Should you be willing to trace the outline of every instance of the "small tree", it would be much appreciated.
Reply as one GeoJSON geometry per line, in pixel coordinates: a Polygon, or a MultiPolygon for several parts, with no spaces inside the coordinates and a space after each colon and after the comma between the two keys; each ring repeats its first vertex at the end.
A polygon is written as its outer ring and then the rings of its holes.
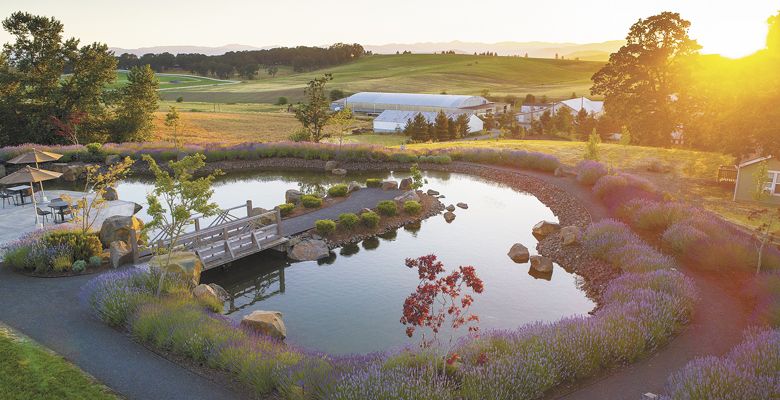
{"type": "Polygon", "coordinates": [[[267,74],[274,78],[278,72],[279,68],[276,66],[268,66],[266,69],[267,74]]]}
{"type": "Polygon", "coordinates": [[[84,120],[87,114],[83,112],[77,111],[70,114],[66,117],[62,119],[53,116],[49,119],[55,129],[55,133],[69,142],[75,145],[79,145],[78,127],[84,120]]]}
{"type": "Polygon", "coordinates": [[[627,126],[622,126],[621,129],[621,135],[619,143],[622,145],[630,145],[632,141],[631,134],[627,126]]]}
{"type": "Polygon", "coordinates": [[[78,225],[82,233],[88,233],[92,228],[99,214],[99,210],[104,208],[106,201],[104,197],[107,190],[116,186],[119,181],[127,176],[128,172],[134,161],[127,156],[120,162],[109,166],[102,172],[100,166],[96,165],[90,165],[86,167],[86,175],[84,191],[87,195],[75,201],[68,195],[62,195],[62,199],[67,202],[73,212],[73,222],[78,225]]]}
{"type": "Polygon", "coordinates": [[[589,138],[583,158],[587,160],[599,161],[599,144],[601,143],[600,136],[597,134],[595,128],[589,137],[589,138]]]}
{"type": "Polygon", "coordinates": [[[455,128],[455,138],[461,138],[466,137],[469,133],[469,126],[470,116],[464,113],[465,114],[459,114],[456,118],[454,122],[455,128]]]}
{"type": "Polygon", "coordinates": [[[330,111],[330,102],[326,94],[325,87],[326,83],[332,79],[332,74],[326,74],[321,77],[317,78],[310,81],[306,90],[305,89],[306,102],[296,107],[295,112],[296,117],[301,123],[310,133],[311,141],[318,142],[323,138],[323,129],[328,123],[332,115],[330,111]]]}
{"type": "Polygon", "coordinates": [[[439,141],[445,141],[449,140],[449,119],[443,111],[439,111],[435,119],[435,124],[434,122],[435,130],[435,139],[439,141]]]}
{"type": "Polygon", "coordinates": [[[422,188],[424,183],[424,179],[421,171],[417,163],[413,163],[410,169],[412,179],[412,183],[411,188],[416,190],[422,188]]]}
{"type": "Polygon", "coordinates": [[[172,174],[158,166],[154,159],[148,155],[143,155],[143,159],[147,162],[155,178],[153,191],[147,195],[148,211],[151,221],[144,226],[144,233],[157,229],[162,230],[168,239],[166,246],[158,246],[156,250],[158,255],[168,255],[165,265],[160,265],[162,272],[158,289],[159,296],[165,276],[166,266],[170,264],[171,254],[177,241],[188,225],[192,224],[192,216],[199,213],[205,217],[214,215],[220,210],[216,203],[210,202],[213,194],[212,183],[216,176],[220,175],[221,171],[194,179],[194,173],[205,165],[205,156],[201,154],[193,154],[185,157],[178,161],[169,161],[168,166],[172,174]]]}
{"type": "Polygon", "coordinates": [[[344,137],[354,126],[357,122],[352,112],[349,108],[345,108],[331,115],[329,125],[333,126],[333,135],[335,135],[338,141],[340,149],[344,138],[344,137]]]}
{"type": "MultiPolygon", "coordinates": [[[[482,280],[477,277],[474,266],[461,266],[447,275],[439,276],[445,272],[444,265],[438,260],[436,256],[431,254],[414,259],[407,259],[405,263],[407,267],[416,269],[420,280],[416,289],[404,302],[403,313],[400,322],[406,326],[406,335],[412,337],[417,328],[430,330],[430,337],[426,339],[426,332],[422,334],[421,348],[432,348],[437,359],[441,359],[437,353],[442,344],[439,339],[439,333],[443,326],[454,331],[463,326],[468,326],[469,333],[476,333],[478,329],[479,316],[469,313],[469,309],[474,300],[472,296],[463,292],[467,289],[478,294],[483,292],[484,286],[482,280]]],[[[441,367],[444,374],[447,365],[452,364],[459,359],[459,355],[455,353],[450,354],[454,344],[454,337],[452,332],[441,357],[446,361],[441,367]]]]}
{"type": "Polygon", "coordinates": [[[164,124],[164,125],[173,129],[173,140],[176,147],[178,150],[180,147],[180,142],[178,136],[178,128],[180,124],[180,116],[176,108],[176,107],[171,106],[168,113],[166,114],[164,124]]]}
{"type": "MultiPolygon", "coordinates": [[[[758,226],[754,230],[753,239],[754,237],[757,254],[757,259],[756,274],[760,273],[763,260],[763,254],[767,245],[770,244],[774,237],[774,233],[780,223],[780,208],[773,210],[766,208],[750,211],[749,219],[758,222],[758,226]]],[[[766,160],[758,164],[758,168],[754,175],[755,186],[753,196],[756,201],[761,202],[766,200],[770,196],[773,189],[771,186],[773,182],[769,175],[768,164],[766,160]]]]}

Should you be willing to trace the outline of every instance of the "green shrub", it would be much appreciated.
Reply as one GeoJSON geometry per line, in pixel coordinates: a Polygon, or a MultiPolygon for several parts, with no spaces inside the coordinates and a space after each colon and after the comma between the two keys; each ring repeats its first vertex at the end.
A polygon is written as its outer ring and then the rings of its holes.
{"type": "Polygon", "coordinates": [[[403,208],[406,213],[412,215],[416,215],[420,213],[422,209],[422,205],[417,201],[411,200],[409,200],[404,203],[403,208]]]}
{"type": "Polygon", "coordinates": [[[308,142],[310,139],[310,135],[309,131],[303,128],[292,133],[288,138],[290,141],[295,142],[308,142]]]}
{"type": "Polygon", "coordinates": [[[380,201],[377,205],[377,210],[380,215],[385,216],[395,216],[397,213],[397,206],[395,202],[391,200],[380,201]]]}
{"type": "Polygon", "coordinates": [[[335,221],[331,220],[317,220],[315,223],[315,228],[318,234],[325,236],[329,235],[331,233],[336,230],[336,225],[335,221]]]}
{"type": "Polygon", "coordinates": [[[28,268],[30,258],[29,257],[32,249],[28,246],[21,246],[6,251],[4,255],[4,259],[5,263],[15,269],[24,269],[28,268]]]}
{"type": "Polygon", "coordinates": [[[43,241],[45,245],[50,247],[61,246],[66,246],[70,248],[72,252],[72,259],[77,260],[88,260],[91,256],[101,255],[103,247],[96,233],[83,233],[79,231],[54,231],[46,233],[43,237],[43,241]]]}
{"type": "Polygon", "coordinates": [[[383,180],[375,178],[371,178],[366,180],[366,187],[371,188],[377,188],[381,187],[382,181],[383,180]]]}
{"type": "Polygon", "coordinates": [[[89,266],[96,268],[100,267],[102,264],[103,260],[101,256],[96,255],[89,258],[89,266]]]}
{"type": "Polygon", "coordinates": [[[344,197],[347,195],[348,191],[348,186],[345,184],[338,184],[333,186],[328,189],[328,195],[334,197],[344,197]]]}
{"type": "Polygon", "coordinates": [[[295,204],[291,203],[285,203],[280,205],[279,206],[279,210],[282,217],[287,216],[291,214],[295,208],[295,204]]]}
{"type": "Polygon", "coordinates": [[[103,154],[102,149],[102,144],[100,143],[90,143],[86,145],[85,146],[89,154],[93,156],[99,156],[103,154]]]}
{"type": "Polygon", "coordinates": [[[344,213],[339,215],[339,225],[346,230],[350,230],[356,226],[359,221],[359,217],[353,213],[344,213]]]}
{"type": "Polygon", "coordinates": [[[360,219],[362,224],[367,227],[372,228],[377,227],[380,221],[380,217],[377,213],[373,212],[365,212],[360,215],[360,219]]]}
{"type": "Polygon", "coordinates": [[[315,195],[305,195],[301,196],[301,201],[304,207],[309,208],[318,208],[322,206],[322,199],[319,197],[315,195]]]}
{"type": "Polygon", "coordinates": [[[76,260],[72,265],[72,270],[77,273],[80,273],[85,271],[87,266],[87,262],[83,260],[76,260]]]}
{"type": "Polygon", "coordinates": [[[69,254],[63,254],[58,254],[52,257],[51,263],[51,267],[53,271],[60,272],[65,272],[70,270],[73,262],[69,254]]]}

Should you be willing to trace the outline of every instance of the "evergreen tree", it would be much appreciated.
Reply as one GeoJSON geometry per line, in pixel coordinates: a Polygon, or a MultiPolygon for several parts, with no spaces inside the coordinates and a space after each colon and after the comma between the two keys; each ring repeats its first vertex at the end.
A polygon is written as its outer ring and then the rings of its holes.
{"type": "Polygon", "coordinates": [[[417,113],[411,121],[410,130],[410,134],[413,141],[418,142],[425,142],[430,139],[429,130],[429,125],[425,117],[421,113],[417,113]]]}
{"type": "Polygon", "coordinates": [[[137,141],[143,141],[148,139],[152,130],[153,113],[157,110],[159,97],[157,91],[159,84],[154,72],[148,64],[141,67],[134,67],[129,71],[127,76],[128,84],[119,90],[120,101],[116,111],[115,127],[112,133],[112,140],[116,142],[137,141]]]}
{"type": "Polygon", "coordinates": [[[454,125],[456,126],[456,131],[455,138],[461,138],[466,137],[469,133],[469,128],[470,116],[466,114],[460,114],[456,117],[454,125]]]}
{"type": "Polygon", "coordinates": [[[434,125],[435,127],[435,139],[438,141],[445,141],[449,140],[449,120],[447,116],[443,111],[439,111],[435,119],[434,125]]]}

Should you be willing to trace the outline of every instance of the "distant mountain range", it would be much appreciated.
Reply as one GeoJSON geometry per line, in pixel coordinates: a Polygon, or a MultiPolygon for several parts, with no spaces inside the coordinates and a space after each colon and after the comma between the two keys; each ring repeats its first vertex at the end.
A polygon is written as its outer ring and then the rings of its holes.
{"type": "MultiPolygon", "coordinates": [[[[447,42],[431,42],[404,44],[397,43],[380,45],[365,45],[365,49],[377,54],[394,54],[398,52],[410,51],[414,53],[436,53],[444,51],[453,51],[460,54],[467,54],[493,52],[503,56],[517,55],[538,58],[554,58],[556,54],[569,59],[578,58],[582,60],[599,61],[606,61],[610,54],[618,50],[625,43],[622,39],[597,43],[587,43],[581,44],[573,43],[537,42],[510,42],[488,43],[455,41],[447,42]]],[[[209,55],[219,55],[232,51],[242,51],[268,49],[279,46],[268,46],[260,47],[237,44],[230,44],[222,46],[213,47],[203,46],[159,46],[130,49],[111,47],[115,54],[130,53],[140,56],[149,53],[157,54],[167,52],[174,54],[185,53],[197,53],[209,55]]]]}

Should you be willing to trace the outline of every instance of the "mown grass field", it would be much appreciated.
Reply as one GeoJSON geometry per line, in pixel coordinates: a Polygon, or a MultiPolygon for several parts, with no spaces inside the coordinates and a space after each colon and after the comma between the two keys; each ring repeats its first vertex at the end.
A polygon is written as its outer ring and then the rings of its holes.
{"type": "MultiPolygon", "coordinates": [[[[159,74],[158,72],[157,76],[159,83],[159,89],[164,91],[186,87],[207,85],[218,86],[230,83],[230,81],[225,81],[211,78],[201,77],[183,74],[159,74]]],[[[117,88],[125,85],[128,83],[126,71],[116,71],[117,78],[112,87],[117,88]]]]}
{"type": "Polygon", "coordinates": [[[80,399],[118,399],[106,387],[95,381],[75,366],[65,360],[23,337],[19,337],[0,324],[0,398],[7,400],[80,399]]]}
{"type": "Polygon", "coordinates": [[[275,77],[260,72],[258,79],[233,85],[177,89],[160,92],[164,100],[173,100],[182,95],[186,101],[217,103],[274,103],[281,95],[293,102],[302,99],[304,86],[311,79],[324,73],[332,73],[334,80],[328,84],[330,89],[340,89],[349,93],[364,91],[467,94],[477,95],[486,89],[493,95],[508,95],[524,96],[530,92],[538,96],[546,95],[551,98],[567,98],[574,92],[581,95],[588,94],[591,84],[590,77],[604,64],[600,62],[489,56],[413,54],[409,55],[380,55],[368,56],[349,64],[305,73],[290,73],[286,70],[275,77]]]}

